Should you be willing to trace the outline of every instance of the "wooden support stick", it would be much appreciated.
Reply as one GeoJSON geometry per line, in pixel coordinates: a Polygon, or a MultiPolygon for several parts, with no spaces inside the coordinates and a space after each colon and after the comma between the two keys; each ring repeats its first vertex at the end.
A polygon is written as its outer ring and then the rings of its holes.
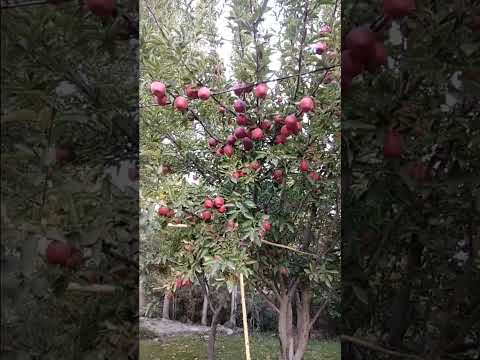
{"type": "Polygon", "coordinates": [[[240,274],[240,282],[241,298],[243,323],[243,327],[245,346],[246,360],[251,360],[250,350],[249,337],[248,329],[247,314],[246,304],[245,297],[245,290],[243,274],[240,274]]]}

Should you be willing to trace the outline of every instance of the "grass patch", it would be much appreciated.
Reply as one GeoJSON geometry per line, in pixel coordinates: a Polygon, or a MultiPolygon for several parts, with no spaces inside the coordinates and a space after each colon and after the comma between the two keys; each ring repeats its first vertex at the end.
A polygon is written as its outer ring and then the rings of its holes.
{"type": "MultiPolygon", "coordinates": [[[[207,342],[206,337],[196,336],[186,336],[165,339],[160,342],[149,340],[142,340],[140,344],[140,360],[207,360],[206,350],[207,342]]],[[[217,360],[245,360],[244,350],[243,336],[220,336],[217,341],[217,360]]],[[[277,338],[273,336],[264,335],[258,336],[251,337],[252,359],[257,360],[277,360],[279,345],[277,338]]],[[[307,351],[304,360],[340,360],[340,342],[311,340],[307,351]]]]}

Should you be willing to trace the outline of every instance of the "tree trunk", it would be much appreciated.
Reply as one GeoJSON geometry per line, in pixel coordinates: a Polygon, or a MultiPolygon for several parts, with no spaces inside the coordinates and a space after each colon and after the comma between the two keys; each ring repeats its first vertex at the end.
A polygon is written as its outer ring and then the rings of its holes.
{"type": "Polygon", "coordinates": [[[279,338],[281,347],[280,360],[293,360],[294,352],[294,346],[293,327],[292,304],[290,300],[286,291],[281,298],[279,310],[280,310],[279,316],[278,325],[279,338]]]}
{"type": "Polygon", "coordinates": [[[208,296],[206,295],[204,295],[203,302],[202,310],[201,325],[206,326],[207,326],[208,308],[208,296]]]}
{"type": "Polygon", "coordinates": [[[212,318],[208,342],[208,360],[216,360],[215,347],[217,330],[218,320],[219,315],[221,310],[223,306],[219,306],[214,312],[212,318]]]}
{"type": "Polygon", "coordinates": [[[162,319],[169,320],[170,318],[170,295],[167,291],[164,296],[163,306],[162,313],[162,319]]]}
{"type": "Polygon", "coordinates": [[[310,333],[310,315],[311,301],[312,295],[310,290],[303,290],[301,295],[300,300],[297,304],[297,316],[300,318],[297,318],[297,344],[296,344],[294,360],[303,360],[304,355],[308,345],[310,333]]]}
{"type": "Polygon", "coordinates": [[[229,322],[231,323],[232,327],[236,327],[236,320],[237,300],[237,287],[236,285],[233,289],[231,297],[231,309],[230,318],[229,322]]]}

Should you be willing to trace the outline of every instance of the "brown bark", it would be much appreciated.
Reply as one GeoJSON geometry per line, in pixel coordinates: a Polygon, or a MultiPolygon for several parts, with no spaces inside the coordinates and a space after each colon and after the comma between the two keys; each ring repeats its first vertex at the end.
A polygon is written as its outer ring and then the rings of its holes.
{"type": "Polygon", "coordinates": [[[208,343],[208,360],[216,360],[215,347],[217,330],[218,320],[219,315],[221,310],[223,306],[221,305],[217,308],[216,308],[213,314],[212,319],[209,336],[208,343]]]}
{"type": "Polygon", "coordinates": [[[208,296],[206,295],[204,295],[202,309],[201,325],[206,326],[207,326],[208,312],[208,305],[209,307],[208,300],[208,296]]]}
{"type": "Polygon", "coordinates": [[[164,298],[162,312],[162,319],[170,320],[170,298],[169,293],[165,293],[164,298]]]}

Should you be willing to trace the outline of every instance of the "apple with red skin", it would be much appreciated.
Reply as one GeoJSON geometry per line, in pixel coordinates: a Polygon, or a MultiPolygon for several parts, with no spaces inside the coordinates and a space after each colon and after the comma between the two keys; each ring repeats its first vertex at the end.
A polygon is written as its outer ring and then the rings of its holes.
{"type": "Polygon", "coordinates": [[[413,179],[419,182],[421,182],[432,179],[431,178],[431,174],[430,170],[424,163],[420,161],[416,161],[416,162],[409,164],[407,170],[407,174],[413,179]]]}
{"type": "Polygon", "coordinates": [[[166,175],[172,172],[172,168],[171,165],[167,164],[163,164],[162,167],[161,173],[162,175],[166,175]]]}
{"type": "Polygon", "coordinates": [[[248,137],[245,137],[242,139],[244,151],[248,151],[252,150],[254,145],[252,140],[248,137]]]}
{"type": "Polygon", "coordinates": [[[247,175],[244,171],[240,170],[235,171],[233,174],[232,173],[233,178],[237,179],[237,180],[247,175]]]}
{"type": "Polygon", "coordinates": [[[371,56],[376,39],[373,31],[368,28],[368,26],[360,26],[354,28],[347,34],[345,38],[346,48],[351,51],[352,58],[361,63],[365,64],[371,56]]]}
{"type": "Polygon", "coordinates": [[[201,215],[202,219],[206,222],[208,222],[212,220],[213,216],[211,212],[212,211],[206,210],[201,213],[201,215]]]}
{"type": "Polygon", "coordinates": [[[113,16],[116,12],[116,1],[114,0],[86,0],[86,5],[89,10],[94,14],[100,17],[106,17],[113,16]]]}
{"type": "Polygon", "coordinates": [[[298,121],[295,115],[296,114],[289,114],[285,119],[285,125],[288,130],[293,131],[297,129],[297,123],[298,121]]]}
{"type": "Polygon", "coordinates": [[[262,224],[262,227],[265,232],[267,232],[271,231],[272,227],[271,223],[267,220],[264,220],[262,224]]]}
{"type": "Polygon", "coordinates": [[[384,14],[393,19],[397,19],[402,18],[409,15],[415,11],[416,7],[415,0],[384,0],[383,4],[383,8],[384,14]]]}
{"type": "Polygon", "coordinates": [[[198,90],[194,85],[190,84],[188,85],[187,85],[185,89],[185,93],[187,97],[187,98],[192,99],[196,99],[199,97],[198,94],[198,90]]]}
{"type": "Polygon", "coordinates": [[[175,99],[174,104],[175,109],[176,109],[181,112],[183,112],[187,111],[188,107],[188,101],[184,98],[180,96],[175,99]]]}
{"type": "Polygon", "coordinates": [[[246,84],[242,82],[237,82],[233,87],[233,91],[236,96],[240,96],[244,94],[246,91],[245,86],[246,88],[246,84]]]}
{"type": "Polygon", "coordinates": [[[234,147],[231,145],[228,144],[224,146],[223,149],[224,154],[228,157],[232,157],[234,153],[234,147]]]}
{"type": "Polygon", "coordinates": [[[234,136],[238,139],[240,139],[248,136],[246,129],[242,127],[238,127],[240,128],[236,128],[234,132],[234,136]]]}
{"type": "Polygon", "coordinates": [[[255,87],[255,93],[256,97],[263,99],[266,98],[268,92],[268,88],[266,84],[264,83],[260,84],[255,87]]]}
{"type": "Polygon", "coordinates": [[[220,213],[225,213],[227,210],[226,206],[222,205],[224,206],[219,207],[218,210],[220,213]]]}
{"type": "Polygon", "coordinates": [[[284,145],[286,143],[287,139],[284,135],[280,134],[275,137],[275,144],[278,145],[284,145]]]}
{"type": "Polygon", "coordinates": [[[328,45],[325,42],[321,41],[314,45],[314,49],[316,54],[319,55],[323,54],[328,49],[328,45]]]}
{"type": "Polygon", "coordinates": [[[299,120],[296,125],[296,129],[292,132],[296,135],[300,133],[301,133],[302,129],[302,124],[299,120]]]}
{"type": "Polygon", "coordinates": [[[320,176],[317,172],[313,171],[309,173],[309,175],[310,179],[314,182],[318,182],[319,181],[321,177],[320,176]]]}
{"type": "Polygon", "coordinates": [[[303,159],[300,164],[300,168],[301,172],[305,172],[304,173],[309,171],[309,162],[305,159],[303,159]]]}
{"type": "Polygon", "coordinates": [[[262,165],[260,161],[258,160],[256,160],[256,161],[252,163],[249,165],[250,169],[254,170],[255,171],[259,171],[257,170],[261,169],[262,165]]]}
{"type": "Polygon", "coordinates": [[[153,95],[157,97],[164,97],[166,94],[166,86],[164,83],[156,81],[153,81],[150,86],[150,90],[152,94],[153,95]]]}
{"type": "Polygon", "coordinates": [[[321,27],[319,32],[321,33],[319,34],[331,33],[332,31],[331,27],[329,25],[325,25],[321,27]]]}
{"type": "Polygon", "coordinates": [[[169,100],[167,96],[166,95],[159,97],[160,96],[155,96],[155,100],[158,105],[161,106],[165,106],[169,104],[169,100]]]}
{"type": "Polygon", "coordinates": [[[169,216],[171,211],[170,210],[168,207],[162,206],[157,210],[158,215],[165,217],[167,217],[169,216]]]}
{"type": "Polygon", "coordinates": [[[210,138],[208,141],[208,145],[213,148],[217,146],[219,142],[218,141],[218,140],[214,138],[210,138]]]}
{"type": "Polygon", "coordinates": [[[226,144],[234,146],[233,145],[236,143],[237,139],[234,135],[230,135],[227,137],[226,144]]]}
{"type": "Polygon", "coordinates": [[[242,114],[237,114],[236,121],[239,126],[247,126],[249,122],[249,121],[246,115],[242,114]]]}
{"type": "Polygon", "coordinates": [[[226,113],[226,108],[223,106],[219,106],[218,108],[218,112],[222,114],[226,113]]]}
{"type": "Polygon", "coordinates": [[[373,73],[374,72],[379,68],[382,66],[386,66],[388,62],[388,54],[386,49],[383,43],[378,41],[376,41],[374,45],[373,51],[372,55],[367,64],[367,67],[369,71],[373,73]]]}
{"type": "Polygon", "coordinates": [[[189,279],[183,279],[182,282],[182,287],[189,287],[193,284],[191,280],[189,279]]]}
{"type": "Polygon", "coordinates": [[[314,111],[315,107],[315,103],[313,98],[309,96],[305,96],[307,97],[302,98],[298,106],[299,106],[299,110],[303,113],[308,113],[314,111]]]}
{"type": "Polygon", "coordinates": [[[280,135],[284,137],[285,139],[291,135],[292,133],[287,127],[285,124],[280,130],[280,135]]]}
{"type": "Polygon", "coordinates": [[[198,98],[205,101],[209,99],[211,94],[210,90],[206,87],[201,87],[198,91],[198,98]]]}
{"type": "Polygon", "coordinates": [[[61,165],[62,165],[73,160],[74,158],[73,146],[72,146],[68,144],[60,144],[56,149],[55,154],[56,162],[61,165]]]}
{"type": "Polygon", "coordinates": [[[394,129],[391,129],[386,136],[384,144],[383,151],[385,158],[400,158],[404,152],[404,141],[402,136],[399,132],[394,129]]]}
{"type": "Polygon", "coordinates": [[[237,99],[234,102],[234,108],[235,112],[240,113],[244,113],[246,110],[246,104],[243,100],[237,99]]]}
{"type": "Polygon", "coordinates": [[[183,284],[183,279],[181,278],[177,278],[175,283],[175,287],[178,289],[182,288],[183,284]]]}
{"type": "Polygon", "coordinates": [[[223,197],[218,196],[218,197],[215,198],[214,201],[213,201],[216,208],[219,208],[225,204],[225,201],[223,197]]]}
{"type": "Polygon", "coordinates": [[[257,141],[264,139],[264,133],[262,129],[260,128],[256,128],[251,131],[251,139],[257,141]]]}
{"type": "Polygon", "coordinates": [[[282,183],[283,181],[283,177],[284,175],[283,170],[279,169],[275,169],[273,172],[273,176],[274,180],[278,183],[282,183]]]}
{"type": "Polygon", "coordinates": [[[206,199],[204,202],[204,207],[207,209],[209,209],[214,207],[214,201],[213,201],[210,199],[206,199]]]}
{"type": "Polygon", "coordinates": [[[351,79],[362,73],[364,69],[363,63],[355,59],[352,55],[351,50],[344,50],[342,53],[341,65],[342,75],[342,81],[344,76],[346,76],[351,79]]]}
{"type": "Polygon", "coordinates": [[[55,240],[49,243],[46,250],[46,260],[48,264],[55,265],[66,265],[67,261],[72,255],[72,247],[67,243],[55,240]]]}
{"type": "Polygon", "coordinates": [[[274,117],[274,124],[278,127],[280,127],[284,125],[284,119],[281,114],[275,114],[274,117]]]}
{"type": "Polygon", "coordinates": [[[268,120],[267,119],[263,120],[260,124],[260,128],[266,131],[269,131],[271,129],[272,125],[272,123],[268,120]]]}

